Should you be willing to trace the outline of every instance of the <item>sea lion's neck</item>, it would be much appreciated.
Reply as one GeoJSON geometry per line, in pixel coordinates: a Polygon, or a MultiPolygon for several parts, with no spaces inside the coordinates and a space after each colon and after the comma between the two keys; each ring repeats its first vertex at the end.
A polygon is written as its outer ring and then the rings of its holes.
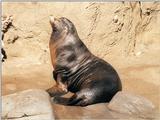
{"type": "Polygon", "coordinates": [[[71,71],[69,72],[74,72],[76,69],[77,68],[81,65],[88,61],[92,55],[88,49],[85,45],[80,39],[77,34],[76,36],[75,34],[73,35],[67,35],[65,39],[64,40],[60,42],[60,41],[55,42],[56,51],[54,57],[55,55],[55,63],[54,67],[56,67],[55,69],[62,67],[60,68],[66,68],[71,71]]]}

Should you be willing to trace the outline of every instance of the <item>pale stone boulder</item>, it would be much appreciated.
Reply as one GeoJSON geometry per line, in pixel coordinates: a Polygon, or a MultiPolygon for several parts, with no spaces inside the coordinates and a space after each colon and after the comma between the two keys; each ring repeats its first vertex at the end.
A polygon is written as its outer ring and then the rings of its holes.
{"type": "Polygon", "coordinates": [[[53,113],[51,104],[49,95],[48,94],[48,93],[43,90],[37,89],[30,89],[24,91],[15,93],[10,95],[2,96],[2,119],[7,120],[11,119],[16,120],[54,120],[54,115],[53,113]]]}
{"type": "Polygon", "coordinates": [[[154,115],[155,107],[152,102],[145,98],[141,96],[137,95],[136,95],[129,93],[122,91],[124,92],[118,92],[112,99],[108,105],[108,108],[111,110],[121,113],[123,113],[135,116],[142,118],[154,118],[154,115]]]}

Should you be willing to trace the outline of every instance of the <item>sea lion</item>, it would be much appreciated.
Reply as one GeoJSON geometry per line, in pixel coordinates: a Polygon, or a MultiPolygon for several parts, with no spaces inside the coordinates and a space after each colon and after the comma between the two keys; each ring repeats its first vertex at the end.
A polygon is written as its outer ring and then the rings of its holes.
{"type": "Polygon", "coordinates": [[[112,98],[117,92],[122,90],[121,80],[120,79],[116,71],[110,64],[103,60],[92,54],[81,40],[78,35],[77,31],[73,23],[68,19],[64,17],[59,18],[55,18],[51,15],[50,22],[52,28],[52,32],[49,43],[50,52],[52,64],[54,69],[53,74],[53,76],[56,82],[56,85],[46,91],[55,99],[53,100],[57,102],[57,103],[65,105],[72,105],[85,106],[97,103],[105,102],[109,102],[112,98]],[[67,93],[71,92],[75,94],[69,98],[58,97],[56,97],[67,93]]]}

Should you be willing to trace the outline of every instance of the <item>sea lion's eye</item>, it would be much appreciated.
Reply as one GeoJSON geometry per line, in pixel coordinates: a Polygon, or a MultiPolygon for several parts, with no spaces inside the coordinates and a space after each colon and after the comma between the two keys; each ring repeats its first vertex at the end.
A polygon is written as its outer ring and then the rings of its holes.
{"type": "Polygon", "coordinates": [[[56,27],[54,27],[53,30],[53,32],[57,32],[58,31],[56,27]]]}

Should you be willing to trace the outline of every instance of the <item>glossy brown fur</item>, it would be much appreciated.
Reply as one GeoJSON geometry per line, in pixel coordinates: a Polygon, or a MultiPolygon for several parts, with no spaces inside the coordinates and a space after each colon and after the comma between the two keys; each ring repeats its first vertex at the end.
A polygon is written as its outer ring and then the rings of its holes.
{"type": "Polygon", "coordinates": [[[110,64],[103,60],[97,57],[91,53],[80,39],[77,33],[76,29],[74,25],[71,21],[66,18],[61,18],[57,19],[53,17],[50,21],[52,28],[52,32],[49,44],[50,50],[51,59],[54,70],[53,72],[53,76],[56,82],[56,85],[46,91],[51,95],[49,96],[55,97],[55,102],[66,105],[73,105],[84,106],[97,103],[104,102],[109,102],[116,93],[122,89],[121,82],[117,73],[113,67],[110,64]],[[67,99],[62,97],[57,97],[65,94],[70,91],[74,93],[75,94],[71,97],[67,99]]]}

